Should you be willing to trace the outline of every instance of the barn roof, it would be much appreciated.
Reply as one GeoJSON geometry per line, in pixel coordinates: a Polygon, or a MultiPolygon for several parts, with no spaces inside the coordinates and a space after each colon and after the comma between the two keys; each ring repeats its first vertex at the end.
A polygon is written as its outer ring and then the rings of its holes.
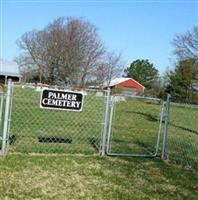
{"type": "MultiPolygon", "coordinates": [[[[132,78],[126,78],[120,77],[122,78],[116,78],[111,80],[109,86],[110,87],[114,86],[129,80],[133,80],[135,82],[143,88],[146,88],[134,79],[132,78]]],[[[108,85],[106,84],[105,84],[106,86],[108,85]]]]}

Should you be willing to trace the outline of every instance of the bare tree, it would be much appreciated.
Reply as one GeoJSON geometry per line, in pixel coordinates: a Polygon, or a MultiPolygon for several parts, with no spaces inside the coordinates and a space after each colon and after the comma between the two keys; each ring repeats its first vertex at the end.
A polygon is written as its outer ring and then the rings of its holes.
{"type": "Polygon", "coordinates": [[[15,59],[19,66],[20,71],[23,75],[32,71],[35,71],[35,69],[38,73],[39,78],[41,81],[41,75],[42,63],[41,54],[39,57],[39,50],[35,43],[38,38],[36,36],[36,31],[33,30],[33,31],[26,33],[22,36],[20,41],[17,43],[19,47],[23,52],[20,56],[15,59]]]}
{"type": "Polygon", "coordinates": [[[184,34],[176,35],[173,41],[173,44],[175,48],[174,53],[178,56],[179,60],[187,60],[193,58],[198,58],[198,26],[195,26],[191,32],[189,31],[184,34]]]}
{"type": "Polygon", "coordinates": [[[80,18],[68,18],[66,19],[62,17],[55,20],[50,24],[42,30],[38,31],[34,30],[35,31],[28,32],[23,35],[18,42],[18,46],[22,51],[18,58],[16,60],[20,67],[21,71],[28,72],[32,70],[37,71],[39,78],[40,82],[44,81],[50,84],[52,84],[57,81],[60,81],[64,83],[66,79],[70,81],[73,85],[79,85],[83,86],[85,84],[86,78],[91,72],[93,68],[96,68],[99,61],[104,53],[104,48],[102,43],[98,36],[97,31],[94,25],[87,21],[80,18]]]}
{"type": "Polygon", "coordinates": [[[72,44],[74,48],[70,49],[70,55],[71,59],[76,57],[77,58],[73,61],[78,61],[75,65],[76,67],[74,73],[77,77],[76,78],[80,86],[83,87],[85,84],[87,76],[89,76],[98,65],[99,61],[105,53],[103,45],[99,38],[97,34],[97,29],[91,24],[87,21],[80,20],[78,19],[74,19],[70,18],[68,22],[68,37],[66,38],[70,38],[69,44],[71,45],[72,44]]]}
{"type": "Polygon", "coordinates": [[[95,74],[97,79],[97,81],[100,85],[102,84],[106,84],[104,85],[109,86],[110,83],[113,78],[120,76],[123,70],[123,67],[121,59],[121,53],[117,54],[114,52],[106,52],[106,53],[101,63],[98,65],[97,70],[95,74]]]}

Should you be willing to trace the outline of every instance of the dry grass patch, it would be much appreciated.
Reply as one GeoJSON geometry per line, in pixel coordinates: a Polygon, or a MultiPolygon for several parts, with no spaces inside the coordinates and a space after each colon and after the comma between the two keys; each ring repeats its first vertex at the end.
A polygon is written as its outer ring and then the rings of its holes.
{"type": "Polygon", "coordinates": [[[131,159],[89,156],[46,156],[14,155],[10,155],[5,157],[0,157],[0,199],[45,199],[55,199],[59,200],[66,199],[83,199],[87,200],[92,199],[106,200],[113,199],[128,199],[132,200],[141,199],[163,199],[167,200],[176,198],[177,199],[196,199],[198,186],[198,173],[195,171],[189,171],[173,165],[171,166],[158,160],[144,159],[131,159]]]}

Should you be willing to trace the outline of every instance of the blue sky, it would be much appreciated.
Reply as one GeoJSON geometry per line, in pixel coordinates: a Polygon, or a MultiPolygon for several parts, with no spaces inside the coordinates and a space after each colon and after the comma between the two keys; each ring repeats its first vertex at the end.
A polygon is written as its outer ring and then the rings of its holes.
{"type": "Polygon", "coordinates": [[[171,42],[175,34],[184,33],[193,28],[193,26],[198,25],[198,1],[188,0],[163,0],[159,1],[155,0],[152,1],[148,0],[132,1],[134,0],[113,0],[93,0],[85,1],[49,0],[0,0],[1,2],[1,57],[9,61],[14,59],[19,53],[19,49],[17,48],[16,41],[24,33],[36,29],[41,29],[56,18],[62,16],[66,16],[83,17],[88,20],[96,26],[100,37],[109,51],[122,52],[123,61],[126,67],[133,61],[137,59],[149,59],[159,71],[162,74],[169,65],[170,69],[173,65],[174,57],[172,53],[173,49],[171,42]]]}

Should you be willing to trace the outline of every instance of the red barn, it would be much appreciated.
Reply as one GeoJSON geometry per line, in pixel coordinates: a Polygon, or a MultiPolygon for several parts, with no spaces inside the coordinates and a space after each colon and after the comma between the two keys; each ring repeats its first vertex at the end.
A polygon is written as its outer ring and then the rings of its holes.
{"type": "Polygon", "coordinates": [[[142,93],[144,90],[146,88],[134,79],[132,78],[116,78],[112,80],[111,81],[109,85],[110,88],[112,89],[116,88],[114,89],[118,89],[120,88],[123,93],[134,93],[132,94],[142,93]]]}

